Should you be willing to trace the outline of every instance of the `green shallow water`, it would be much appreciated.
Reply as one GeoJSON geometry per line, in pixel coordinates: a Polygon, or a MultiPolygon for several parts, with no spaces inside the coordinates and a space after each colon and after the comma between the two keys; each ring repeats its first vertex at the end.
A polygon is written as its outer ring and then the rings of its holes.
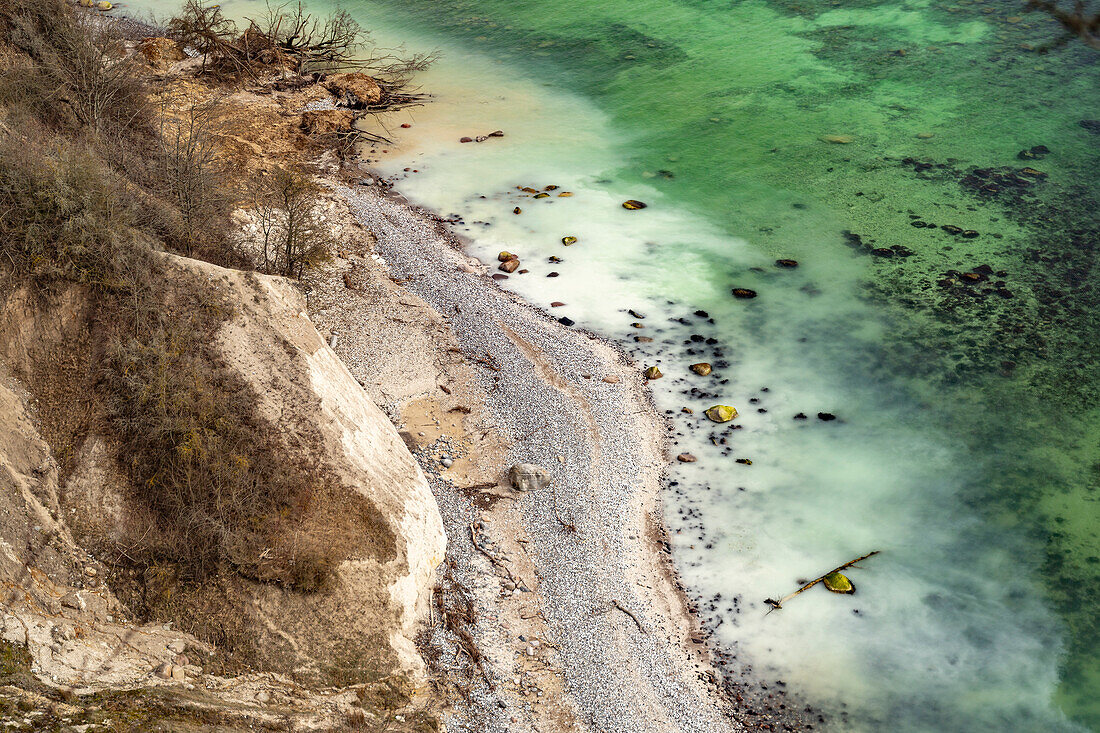
{"type": "MultiPolygon", "coordinates": [[[[699,599],[740,594],[740,610],[702,604],[718,640],[764,674],[781,675],[795,696],[825,711],[830,730],[1100,730],[1100,176],[1100,131],[1080,124],[1100,117],[1100,55],[1074,42],[1044,55],[1029,50],[1055,37],[1053,24],[1011,2],[840,2],[668,0],[539,3],[496,0],[355,1],[348,7],[385,42],[407,38],[414,49],[443,48],[439,69],[425,77],[447,114],[466,115],[470,133],[510,124],[498,148],[456,145],[457,128],[416,117],[413,133],[438,133],[452,144],[423,142],[429,153],[378,162],[394,174],[418,164],[423,173],[397,185],[420,202],[494,225],[472,234],[476,251],[562,254],[557,237],[581,234],[551,292],[545,280],[508,282],[536,302],[565,299],[579,323],[627,338],[625,308],[641,304],[679,317],[701,307],[715,317],[731,380],[723,395],[743,413],[736,454],[753,456],[751,472],[709,447],[699,427],[680,414],[676,437],[702,460],[679,470],[667,500],[681,574],[699,599]],[[884,553],[852,576],[860,591],[850,599],[808,594],[767,618],[760,600],[793,588],[796,579],[874,548],[884,553]],[[511,218],[508,188],[552,181],[579,191],[577,198],[511,218]],[[822,409],[841,415],[834,428],[791,423],[790,415],[822,409]],[[644,196],[652,207],[630,219],[614,202],[644,196]],[[761,296],[748,304],[728,297],[730,286],[755,287],[761,296]],[[777,256],[801,261],[797,271],[779,274],[770,264],[777,256]],[[1019,160],[1016,153],[1041,144],[1051,150],[1037,160],[1019,160]],[[989,266],[976,284],[958,273],[989,266]],[[760,397],[770,413],[755,414],[748,397],[760,397]],[[876,256],[869,250],[892,247],[910,255],[876,256]],[[973,239],[950,233],[944,225],[978,232],[973,239]]],[[[654,387],[662,408],[705,407],[682,392],[693,383],[672,375],[687,356],[674,325],[638,357],[671,375],[654,387]]]]}

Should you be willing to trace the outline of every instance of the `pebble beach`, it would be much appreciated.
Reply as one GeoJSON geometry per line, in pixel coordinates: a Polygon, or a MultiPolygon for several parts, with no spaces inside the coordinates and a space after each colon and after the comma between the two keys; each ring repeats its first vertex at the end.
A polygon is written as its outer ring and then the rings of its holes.
{"type": "MultiPolygon", "coordinates": [[[[448,552],[435,602],[441,609],[456,598],[475,607],[476,620],[467,627],[478,649],[480,674],[474,675],[442,613],[431,612],[432,626],[424,638],[425,654],[444,678],[459,679],[465,695],[448,722],[448,730],[741,731],[730,689],[757,696],[760,708],[752,726],[791,722],[757,685],[729,680],[713,663],[671,564],[660,493],[668,461],[666,420],[655,410],[640,368],[614,344],[575,327],[569,327],[497,286],[490,274],[496,269],[467,255],[437,217],[375,187],[353,186],[337,190],[359,222],[375,236],[374,251],[393,280],[437,312],[470,366],[477,399],[476,417],[500,436],[498,449],[477,458],[487,478],[472,490],[453,479],[451,465],[471,448],[456,434],[413,449],[433,487],[448,531],[448,552]],[[550,486],[524,494],[512,490],[505,471],[518,462],[543,466],[553,476],[550,486]]],[[[342,354],[356,372],[352,342],[342,354]]]]}

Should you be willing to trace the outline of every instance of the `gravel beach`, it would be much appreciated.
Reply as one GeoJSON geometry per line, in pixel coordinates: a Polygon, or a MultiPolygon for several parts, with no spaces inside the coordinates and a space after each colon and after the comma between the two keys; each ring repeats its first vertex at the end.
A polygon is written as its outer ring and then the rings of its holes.
{"type": "MultiPolygon", "coordinates": [[[[454,462],[446,442],[415,451],[433,484],[447,527],[450,548],[439,594],[458,594],[475,605],[476,619],[469,629],[481,656],[482,674],[471,679],[462,691],[467,700],[448,720],[448,730],[728,731],[741,729],[723,698],[685,600],[677,589],[667,553],[659,491],[665,465],[665,425],[650,403],[639,369],[612,345],[588,333],[566,327],[501,289],[490,279],[491,268],[463,254],[435,217],[366,186],[338,190],[362,225],[376,236],[375,252],[385,260],[392,277],[442,315],[477,376],[487,416],[507,447],[488,457],[496,475],[482,487],[484,499],[449,480],[441,455],[454,462]],[[554,475],[550,487],[522,495],[511,490],[503,473],[512,463],[540,464],[554,475]]],[[[437,622],[424,644],[437,649],[437,666],[469,667],[462,655],[448,650],[450,631],[437,622]]]]}

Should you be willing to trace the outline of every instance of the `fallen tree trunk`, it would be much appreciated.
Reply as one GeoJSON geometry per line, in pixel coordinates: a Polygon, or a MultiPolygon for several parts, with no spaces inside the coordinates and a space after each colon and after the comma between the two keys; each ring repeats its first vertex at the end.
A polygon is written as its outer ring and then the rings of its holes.
{"type": "Polygon", "coordinates": [[[767,598],[764,602],[771,606],[772,610],[781,609],[783,604],[805,591],[821,582],[829,576],[833,574],[854,566],[859,562],[878,554],[881,552],[876,550],[848,562],[818,577],[802,586],[795,591],[785,596],[778,600],[767,598]]]}

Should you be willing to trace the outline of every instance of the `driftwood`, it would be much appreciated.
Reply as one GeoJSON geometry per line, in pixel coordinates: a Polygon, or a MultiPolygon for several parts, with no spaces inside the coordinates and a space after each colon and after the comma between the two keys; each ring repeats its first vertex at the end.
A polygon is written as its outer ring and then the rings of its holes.
{"type": "Polygon", "coordinates": [[[611,606],[621,611],[632,619],[642,633],[648,633],[644,626],[636,614],[631,611],[619,602],[618,600],[613,599],[609,602],[611,606]]]}
{"type": "Polygon", "coordinates": [[[795,591],[785,596],[778,600],[770,599],[765,599],[765,603],[772,607],[772,610],[781,609],[783,604],[812,587],[821,582],[828,576],[854,566],[859,562],[878,554],[881,552],[876,550],[848,562],[818,577],[802,586],[795,591]]]}

